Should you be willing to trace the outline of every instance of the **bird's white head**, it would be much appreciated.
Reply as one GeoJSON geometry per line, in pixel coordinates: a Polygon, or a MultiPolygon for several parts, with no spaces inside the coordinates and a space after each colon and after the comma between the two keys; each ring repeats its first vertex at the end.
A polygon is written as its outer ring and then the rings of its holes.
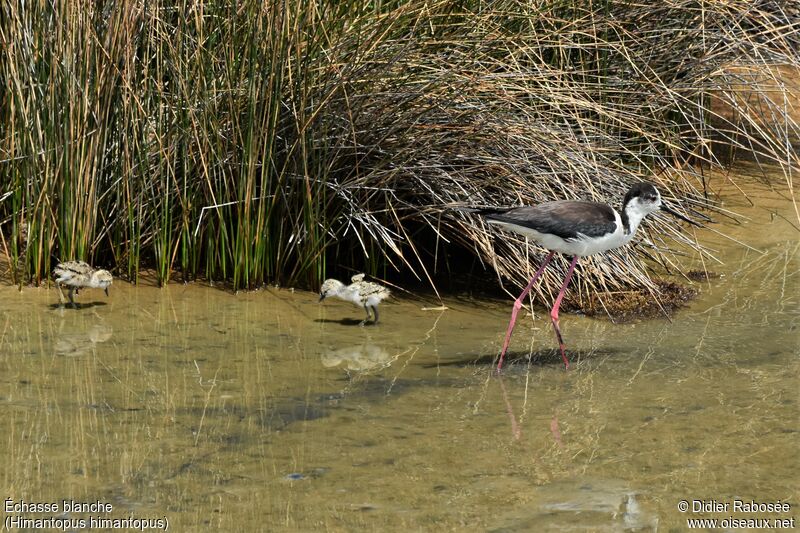
{"type": "Polygon", "coordinates": [[[660,209],[661,207],[661,198],[659,193],[655,186],[646,182],[642,182],[636,184],[631,187],[624,197],[621,216],[625,231],[629,238],[634,234],[640,223],[645,216],[660,209]]]}
{"type": "Polygon", "coordinates": [[[645,216],[658,210],[664,211],[690,224],[700,227],[703,226],[688,218],[662,202],[660,194],[654,185],[646,182],[642,182],[632,186],[627,193],[623,201],[623,209],[622,218],[626,231],[629,235],[633,234],[641,221],[645,216]]]}
{"type": "Polygon", "coordinates": [[[623,201],[623,209],[630,216],[636,215],[640,219],[647,215],[660,209],[661,207],[661,198],[660,194],[654,185],[646,182],[642,182],[632,186],[627,193],[623,201]]]}
{"type": "Polygon", "coordinates": [[[335,279],[326,279],[322,285],[320,291],[320,297],[319,302],[330,296],[335,296],[339,294],[344,287],[345,287],[343,283],[335,279]]]}
{"type": "Polygon", "coordinates": [[[113,277],[110,272],[106,270],[101,269],[94,272],[93,273],[90,280],[90,285],[94,288],[103,288],[108,297],[108,287],[113,283],[113,277]]]}

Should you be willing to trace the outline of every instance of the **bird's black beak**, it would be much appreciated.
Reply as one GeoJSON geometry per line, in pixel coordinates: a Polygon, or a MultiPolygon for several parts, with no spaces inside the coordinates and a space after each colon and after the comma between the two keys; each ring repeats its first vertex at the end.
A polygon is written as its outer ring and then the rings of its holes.
{"type": "Polygon", "coordinates": [[[105,293],[108,298],[109,295],[109,291],[107,287],[104,290],[105,293]]]}
{"type": "Polygon", "coordinates": [[[324,293],[320,293],[320,295],[319,302],[323,301],[325,299],[326,295],[324,293]]]}
{"type": "Polygon", "coordinates": [[[703,227],[702,224],[696,222],[688,218],[669,207],[665,204],[662,203],[660,207],[661,210],[666,212],[675,217],[684,221],[697,227],[703,227]]]}

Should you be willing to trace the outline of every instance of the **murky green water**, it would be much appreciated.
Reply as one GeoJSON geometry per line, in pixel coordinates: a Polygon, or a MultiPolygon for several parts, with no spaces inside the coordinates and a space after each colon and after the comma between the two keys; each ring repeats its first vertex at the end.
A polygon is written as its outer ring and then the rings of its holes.
{"type": "MultiPolygon", "coordinates": [[[[361,312],[343,301],[318,305],[314,294],[277,290],[234,295],[206,287],[175,285],[163,290],[114,284],[108,299],[99,291],[80,293],[81,310],[56,309],[56,290],[0,287],[0,459],[4,498],[29,502],[101,502],[113,505],[113,512],[32,512],[27,518],[167,518],[171,529],[329,531],[687,531],[686,517],[800,519],[798,492],[800,428],[798,232],[773,210],[792,220],[790,204],[766,192],[753,191],[763,199],[761,208],[732,205],[752,218],[740,228],[718,226],[759,251],[734,247],[710,231],[697,234],[726,264],[705,264],[722,277],[696,284],[702,295],[674,318],[622,324],[563,314],[562,327],[574,368],[564,373],[546,314],[521,320],[510,347],[517,357],[533,352],[535,363],[516,362],[498,379],[487,362],[498,353],[512,304],[447,300],[448,310],[423,310],[420,301],[396,300],[383,305],[381,326],[358,328],[361,312]],[[733,504],[733,499],[791,503],[790,512],[679,512],[679,501],[701,499],[733,504]]],[[[4,512],[4,521],[21,513],[4,512]]]]}

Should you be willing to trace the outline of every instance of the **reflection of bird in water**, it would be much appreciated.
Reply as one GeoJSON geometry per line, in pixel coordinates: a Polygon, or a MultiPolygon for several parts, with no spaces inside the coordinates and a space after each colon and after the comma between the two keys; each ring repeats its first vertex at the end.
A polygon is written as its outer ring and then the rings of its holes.
{"type": "Polygon", "coordinates": [[[103,288],[107,297],[108,295],[108,287],[112,284],[113,278],[111,274],[106,270],[92,268],[90,265],[82,261],[66,261],[58,264],[54,269],[55,281],[58,290],[61,303],[64,304],[64,298],[61,289],[61,285],[67,285],[69,288],[68,297],[71,305],[76,306],[72,295],[78,293],[79,289],[84,288],[103,288]]]}
{"type": "Polygon", "coordinates": [[[550,525],[560,530],[579,531],[657,531],[659,519],[657,515],[643,507],[639,501],[640,495],[631,487],[622,481],[611,479],[577,478],[569,481],[555,482],[538,487],[534,491],[538,508],[538,515],[550,525]]]}
{"type": "Polygon", "coordinates": [[[364,308],[367,313],[367,317],[359,325],[364,325],[371,317],[370,308],[374,315],[373,325],[378,323],[378,314],[377,305],[384,299],[390,295],[390,290],[377,283],[364,281],[364,273],[355,275],[351,279],[352,283],[346,286],[340,281],[333,279],[328,279],[322,284],[319,301],[323,300],[327,297],[334,296],[364,308]]]}
{"type": "Polygon", "coordinates": [[[61,334],[54,346],[54,351],[58,354],[66,356],[76,356],[84,354],[96,344],[108,341],[113,336],[113,327],[104,323],[98,323],[89,328],[86,332],[61,334]]]}
{"type": "Polygon", "coordinates": [[[322,355],[322,364],[327,368],[336,367],[345,362],[348,370],[360,371],[372,369],[391,365],[392,357],[388,351],[382,347],[372,344],[365,343],[360,345],[346,347],[331,351],[322,355]]]}

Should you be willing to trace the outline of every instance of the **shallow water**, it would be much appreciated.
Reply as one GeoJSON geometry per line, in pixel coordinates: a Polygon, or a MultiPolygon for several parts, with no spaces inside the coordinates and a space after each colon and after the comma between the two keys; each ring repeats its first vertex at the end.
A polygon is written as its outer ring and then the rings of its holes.
{"type": "MultiPolygon", "coordinates": [[[[537,309],[519,322],[511,346],[514,361],[499,378],[491,370],[507,324],[511,303],[446,299],[447,310],[422,310],[433,305],[406,298],[384,303],[379,327],[357,327],[362,312],[342,301],[318,303],[314,294],[273,289],[235,295],[203,286],[135,287],[116,282],[108,299],[99,290],[80,293],[81,309],[58,309],[55,289],[0,287],[0,457],[5,498],[30,502],[103,502],[113,506],[112,512],[32,512],[27,518],[166,518],[179,532],[207,526],[226,531],[241,530],[666,531],[687,531],[687,517],[799,519],[798,483],[800,479],[798,381],[800,347],[797,231],[774,210],[792,220],[791,204],[766,191],[754,190],[761,207],[751,209],[734,198],[729,205],[752,218],[741,227],[715,225],[758,250],[736,247],[710,231],[697,233],[725,264],[704,263],[721,277],[696,284],[701,296],[672,318],[621,324],[563,314],[561,323],[573,368],[564,372],[545,310],[537,309]],[[678,502],[703,499],[733,505],[733,499],[791,503],[789,512],[679,512],[678,502]]],[[[21,513],[4,512],[4,520],[21,513]]]]}

